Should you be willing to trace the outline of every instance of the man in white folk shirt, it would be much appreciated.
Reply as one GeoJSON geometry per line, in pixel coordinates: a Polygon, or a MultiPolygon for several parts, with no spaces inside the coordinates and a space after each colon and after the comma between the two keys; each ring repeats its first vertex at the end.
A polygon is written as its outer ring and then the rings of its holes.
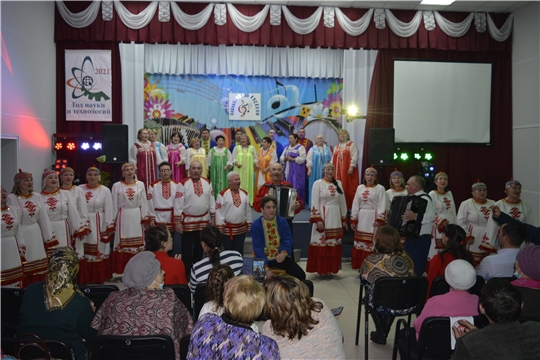
{"type": "Polygon", "coordinates": [[[174,221],[176,231],[182,234],[182,257],[186,270],[186,274],[190,273],[193,264],[202,259],[203,251],[201,244],[200,233],[203,228],[209,224],[214,225],[215,221],[215,199],[211,183],[208,179],[201,177],[202,169],[202,163],[195,161],[190,164],[189,171],[189,177],[185,178],[178,186],[178,196],[175,197],[174,204],[174,221]]]}
{"type": "Polygon", "coordinates": [[[171,180],[172,171],[171,170],[171,165],[167,162],[163,162],[158,167],[160,175],[160,179],[152,183],[149,187],[147,196],[149,209],[149,213],[151,222],[151,226],[158,225],[163,225],[171,232],[171,236],[174,240],[172,253],[178,258],[180,258],[179,254],[181,253],[181,242],[175,239],[174,206],[174,201],[177,196],[179,196],[178,187],[179,184],[171,180]]]}
{"type": "Polygon", "coordinates": [[[240,188],[241,182],[240,175],[233,171],[228,173],[228,179],[229,187],[220,192],[216,201],[216,225],[223,234],[222,241],[224,250],[235,250],[242,254],[244,253],[244,243],[247,231],[249,231],[252,222],[251,207],[249,201],[249,197],[246,191],[240,188]]]}

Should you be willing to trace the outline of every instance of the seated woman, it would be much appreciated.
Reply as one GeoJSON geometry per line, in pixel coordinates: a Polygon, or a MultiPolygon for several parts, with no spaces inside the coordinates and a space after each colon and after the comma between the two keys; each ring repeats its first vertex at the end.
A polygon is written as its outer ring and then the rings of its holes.
{"type": "Polygon", "coordinates": [[[199,314],[199,320],[205,313],[213,313],[219,316],[223,315],[223,298],[225,285],[228,280],[232,279],[235,275],[230,266],[225,264],[218,264],[210,272],[208,276],[206,290],[206,301],[199,314]]]}
{"type": "Polygon", "coordinates": [[[220,264],[226,264],[230,266],[234,274],[237,276],[242,273],[243,263],[243,258],[239,252],[232,250],[227,250],[223,251],[222,242],[222,234],[217,227],[208,225],[201,230],[201,245],[205,254],[203,259],[194,264],[191,271],[189,285],[191,292],[194,293],[198,285],[206,282],[210,272],[214,267],[220,264]]]}
{"type": "Polygon", "coordinates": [[[461,259],[465,260],[474,266],[474,262],[472,254],[467,248],[466,238],[466,234],[463,228],[458,225],[452,224],[448,224],[444,229],[442,233],[442,242],[445,247],[436,255],[432,259],[429,264],[428,274],[427,278],[429,283],[427,296],[429,297],[433,280],[437,277],[444,276],[446,267],[455,259],[461,259]]]}
{"type": "Polygon", "coordinates": [[[306,275],[302,268],[290,257],[293,256],[292,249],[293,240],[290,228],[286,219],[280,216],[276,215],[276,206],[277,202],[275,197],[266,194],[260,201],[263,216],[253,222],[250,230],[252,238],[253,250],[256,258],[264,259],[267,265],[271,268],[277,268],[283,270],[288,274],[302,280],[306,279],[306,275]]]}
{"type": "Polygon", "coordinates": [[[466,316],[473,316],[478,315],[478,308],[479,296],[466,292],[476,284],[476,273],[474,267],[467,261],[460,259],[456,259],[447,266],[444,272],[445,279],[450,286],[450,292],[445,294],[432,297],[428,299],[421,313],[414,322],[414,327],[416,330],[416,337],[417,339],[423,322],[427,317],[438,316],[443,317],[466,316]]]}
{"type": "MultiPolygon", "coordinates": [[[[359,270],[361,283],[367,287],[367,295],[369,298],[369,306],[372,307],[372,293],[374,284],[379,278],[386,277],[408,277],[414,275],[414,265],[412,260],[403,249],[401,245],[399,233],[394,228],[387,226],[382,226],[377,230],[375,241],[375,249],[376,253],[368,255],[364,260],[359,270]]],[[[372,311],[371,314],[377,330],[370,333],[370,339],[375,343],[384,345],[394,319],[396,315],[401,315],[399,311],[389,310],[387,314],[382,314],[372,311]]]]}
{"type": "Polygon", "coordinates": [[[521,317],[533,319],[536,321],[540,321],[540,246],[527,246],[518,253],[515,265],[515,275],[517,279],[511,283],[520,289],[523,299],[523,305],[521,317]]]}
{"type": "Polygon", "coordinates": [[[164,284],[164,273],[159,262],[153,253],[148,251],[142,251],[131,258],[126,265],[122,281],[128,289],[111,293],[99,309],[91,325],[98,331],[98,335],[116,335],[133,336],[162,334],[169,335],[173,340],[175,348],[176,359],[180,360],[180,338],[190,334],[193,327],[192,316],[177,297],[172,289],[162,289],[164,284]],[[132,311],[126,311],[126,309],[137,309],[132,311]]]}
{"type": "Polygon", "coordinates": [[[211,313],[204,314],[197,322],[191,336],[187,359],[225,359],[229,360],[238,359],[280,359],[278,344],[273,339],[259,334],[251,328],[251,325],[261,313],[265,304],[265,293],[261,285],[250,276],[242,275],[231,279],[225,284],[224,301],[224,312],[221,316],[211,313]]]}
{"type": "Polygon", "coordinates": [[[330,309],[322,300],[310,297],[308,287],[299,280],[289,275],[275,275],[265,281],[265,288],[267,292],[267,300],[265,308],[265,312],[269,319],[265,324],[261,333],[275,340],[279,347],[281,359],[345,359],[346,356],[342,340],[342,333],[340,327],[330,309]]]}
{"type": "Polygon", "coordinates": [[[168,229],[163,225],[158,225],[148,229],[145,235],[145,250],[152,251],[155,255],[156,259],[160,262],[162,268],[165,273],[164,285],[187,284],[188,283],[186,278],[185,267],[180,254],[179,254],[174,257],[170,257],[167,252],[173,249],[173,243],[171,235],[168,229]]]}
{"type": "Polygon", "coordinates": [[[95,307],[91,300],[79,290],[76,280],[79,269],[79,260],[77,254],[68,247],[61,247],[51,256],[48,265],[48,272],[44,282],[37,282],[32,284],[26,289],[21,306],[17,336],[27,333],[33,333],[45,339],[59,339],[69,342],[73,347],[77,359],[87,359],[87,355],[83,340],[90,341],[95,337],[96,332],[90,325],[94,316],[95,307]]]}

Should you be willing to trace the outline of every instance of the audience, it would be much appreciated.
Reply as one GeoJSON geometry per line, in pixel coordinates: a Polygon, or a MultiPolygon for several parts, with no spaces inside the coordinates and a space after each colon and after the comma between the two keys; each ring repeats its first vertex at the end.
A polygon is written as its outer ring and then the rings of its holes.
{"type": "Polygon", "coordinates": [[[44,282],[37,282],[29,285],[24,294],[20,310],[19,323],[17,337],[27,333],[33,333],[44,339],[60,339],[72,344],[77,359],[87,359],[87,355],[83,340],[90,341],[95,337],[96,332],[90,325],[94,316],[95,306],[79,289],[76,280],[79,269],[79,260],[76,253],[68,247],[61,247],[51,256],[48,265],[48,271],[44,282]]]}
{"type": "Polygon", "coordinates": [[[173,249],[173,241],[169,230],[163,225],[157,225],[147,230],[145,236],[145,250],[153,252],[156,258],[160,263],[162,268],[165,273],[164,285],[187,284],[187,282],[184,263],[182,262],[180,253],[174,257],[170,257],[167,252],[173,249]]]}
{"type": "Polygon", "coordinates": [[[192,333],[187,359],[225,359],[229,360],[238,359],[280,359],[279,350],[277,343],[265,335],[261,335],[252,329],[251,325],[261,313],[265,304],[265,293],[261,285],[250,276],[242,275],[231,279],[225,284],[224,299],[224,313],[220,316],[213,313],[204,314],[196,323],[192,333]]]}
{"type": "Polygon", "coordinates": [[[493,277],[512,277],[514,272],[514,265],[518,253],[526,235],[526,230],[522,223],[518,222],[512,222],[510,223],[506,223],[501,226],[499,232],[499,242],[500,248],[496,254],[485,257],[476,269],[477,274],[483,277],[487,281],[493,277]]]}
{"type": "Polygon", "coordinates": [[[205,283],[212,268],[220,264],[226,264],[230,266],[236,276],[241,274],[243,266],[243,260],[242,256],[239,252],[232,250],[227,250],[223,251],[222,242],[222,234],[218,228],[214,226],[209,225],[201,230],[201,245],[203,249],[203,259],[194,264],[191,271],[189,286],[192,293],[194,293],[198,285],[205,283]]]}
{"type": "Polygon", "coordinates": [[[515,222],[520,223],[524,225],[526,229],[526,237],[525,241],[532,244],[536,245],[540,245],[540,228],[529,224],[524,223],[501,211],[499,207],[495,206],[493,208],[493,214],[492,219],[500,225],[507,223],[515,222]]]}
{"type": "Polygon", "coordinates": [[[457,360],[491,360],[495,359],[516,360],[529,360],[538,359],[540,352],[540,323],[531,321],[520,324],[518,320],[521,314],[522,300],[521,294],[517,288],[506,281],[498,279],[490,279],[482,289],[480,299],[480,312],[486,315],[490,324],[482,329],[478,329],[465,319],[458,322],[466,328],[462,329],[455,327],[453,331],[457,340],[452,359],[457,360]]]}
{"type": "Polygon", "coordinates": [[[532,318],[540,322],[540,246],[529,246],[522,249],[517,256],[517,259],[515,263],[515,275],[517,279],[511,283],[518,287],[521,292],[523,301],[523,306],[521,316],[524,318],[532,318]]]}
{"type": "Polygon", "coordinates": [[[476,275],[474,267],[467,261],[460,259],[456,259],[449,264],[446,268],[444,274],[446,282],[450,285],[450,292],[432,297],[428,299],[421,313],[414,322],[414,327],[416,331],[416,338],[418,338],[422,324],[426,318],[434,316],[448,317],[461,316],[473,316],[478,315],[478,304],[479,300],[478,296],[469,293],[466,291],[473,287],[476,282],[476,275]]]}
{"type": "Polygon", "coordinates": [[[273,339],[278,343],[281,359],[345,359],[346,357],[342,341],[343,337],[340,327],[330,309],[322,300],[310,297],[308,287],[299,280],[289,275],[275,275],[265,281],[265,286],[267,293],[267,299],[265,311],[270,320],[266,321],[261,333],[273,339]]]}
{"type": "Polygon", "coordinates": [[[232,279],[235,275],[230,266],[225,264],[219,264],[211,270],[208,276],[206,287],[206,301],[201,310],[198,318],[200,318],[207,313],[213,313],[219,316],[223,315],[223,305],[224,297],[223,299],[225,285],[228,280],[232,279]]]}
{"type": "MultiPolygon", "coordinates": [[[[414,265],[412,260],[402,247],[399,234],[394,228],[387,226],[381,226],[376,233],[375,246],[376,253],[367,256],[359,270],[361,283],[367,287],[368,304],[372,309],[372,297],[373,287],[377,279],[384,277],[408,277],[414,275],[414,265]]],[[[377,330],[370,333],[370,339],[375,343],[384,345],[393,322],[396,315],[400,315],[402,312],[388,309],[385,315],[378,312],[370,311],[377,330]]]]}
{"type": "Polygon", "coordinates": [[[459,225],[449,224],[444,229],[442,233],[442,243],[444,244],[445,248],[440,251],[439,254],[434,256],[429,265],[428,274],[427,278],[429,283],[428,290],[428,298],[430,293],[432,283],[435,278],[440,276],[444,276],[446,267],[455,259],[464,259],[472,265],[474,265],[473,255],[466,249],[466,233],[459,225]]]}
{"type": "Polygon", "coordinates": [[[142,251],[130,259],[126,265],[122,281],[128,289],[111,293],[97,312],[91,325],[98,331],[98,335],[127,335],[132,336],[164,334],[170,336],[173,340],[175,348],[176,360],[180,359],[180,339],[184,336],[190,334],[193,327],[192,317],[183,304],[176,296],[173,290],[168,288],[163,289],[165,274],[154,254],[148,251],[142,251]]]}

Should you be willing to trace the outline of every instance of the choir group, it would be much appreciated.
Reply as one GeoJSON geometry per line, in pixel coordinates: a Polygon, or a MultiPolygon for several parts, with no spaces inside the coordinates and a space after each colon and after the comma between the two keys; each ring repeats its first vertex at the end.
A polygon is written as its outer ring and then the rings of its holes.
{"type": "MultiPolygon", "coordinates": [[[[112,190],[100,184],[100,169],[91,166],[86,173],[86,183],[77,187],[73,184],[75,171],[71,168],[62,169],[60,175],[47,168],[42,175],[42,192],[34,192],[33,175],[20,170],[14,177],[14,185],[11,195],[2,187],[2,247],[1,286],[22,287],[43,279],[47,271],[47,260],[57,246],[70,246],[80,258],[79,283],[102,283],[115,273],[122,274],[129,259],[144,249],[144,230],[159,224],[182,234],[182,258],[188,275],[193,264],[202,258],[203,250],[200,244],[200,231],[209,224],[216,225],[230,242],[223,247],[243,253],[244,238],[251,225],[251,207],[260,212],[260,198],[266,194],[269,186],[291,187],[297,190],[298,200],[294,209],[297,214],[306,204],[310,210],[310,220],[313,224],[306,271],[330,277],[340,270],[342,251],[341,242],[350,212],[350,224],[355,233],[352,263],[354,269],[360,268],[365,257],[374,252],[374,240],[377,228],[387,223],[387,214],[393,197],[412,194],[400,171],[392,172],[388,191],[378,182],[376,168],[367,168],[361,185],[357,169],[359,151],[346,130],[339,131],[339,144],[333,147],[326,144],[322,135],[317,135],[314,143],[306,138],[304,128],[289,136],[289,145],[284,148],[275,138],[275,130],[263,138],[258,152],[241,130],[237,130],[230,148],[225,148],[225,138],[221,135],[212,140],[207,129],[201,131],[201,138],[191,138],[189,149],[185,147],[181,133],[173,133],[167,146],[160,143],[154,130],[139,129],[136,143],[129,149],[129,162],[122,165],[122,180],[112,185],[112,190]]],[[[531,207],[521,199],[521,183],[512,179],[505,186],[506,197],[497,202],[487,199],[487,186],[479,181],[472,185],[472,197],[462,203],[457,212],[454,198],[448,188],[448,175],[440,171],[435,178],[436,189],[428,193],[435,212],[431,233],[432,242],[428,257],[433,257],[442,247],[442,231],[447,224],[458,224],[468,233],[468,249],[472,252],[476,264],[497,248],[498,225],[491,219],[491,206],[495,205],[516,219],[529,224],[532,220],[531,207]]]]}

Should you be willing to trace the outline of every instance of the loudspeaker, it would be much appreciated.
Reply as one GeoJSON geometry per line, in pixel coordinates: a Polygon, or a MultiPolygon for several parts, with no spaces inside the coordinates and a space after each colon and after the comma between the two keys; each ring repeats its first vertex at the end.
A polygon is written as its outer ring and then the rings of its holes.
{"type": "Polygon", "coordinates": [[[128,162],[128,126],[119,124],[102,124],[101,127],[102,143],[103,153],[106,157],[105,163],[120,163],[122,164],[128,162]]]}
{"type": "Polygon", "coordinates": [[[393,157],[394,151],[395,128],[371,128],[369,135],[369,163],[375,166],[388,166],[393,165],[394,161],[393,157]]]}

